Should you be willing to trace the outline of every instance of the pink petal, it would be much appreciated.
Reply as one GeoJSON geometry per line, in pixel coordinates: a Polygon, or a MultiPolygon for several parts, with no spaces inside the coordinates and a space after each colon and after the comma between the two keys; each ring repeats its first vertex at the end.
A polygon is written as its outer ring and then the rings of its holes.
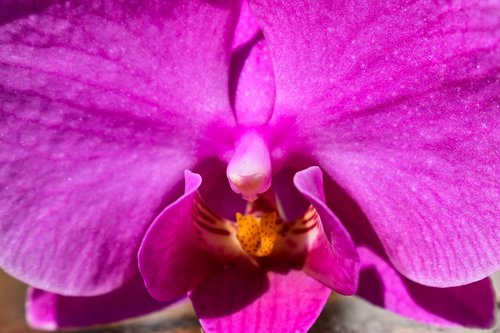
{"type": "MultiPolygon", "coordinates": [[[[198,1],[172,2],[147,2],[87,1],[63,4],[57,2],[40,4],[34,1],[12,2],[3,3],[0,15],[0,189],[0,266],[14,276],[38,288],[66,295],[95,295],[108,292],[130,279],[136,270],[136,253],[144,233],[154,218],[177,193],[183,170],[194,165],[198,152],[196,145],[204,146],[207,153],[211,149],[203,141],[214,127],[234,123],[227,94],[228,69],[230,40],[239,10],[236,2],[230,1],[214,4],[198,1]]],[[[210,138],[219,138],[228,132],[218,130],[210,138]]]]}
{"type": "Polygon", "coordinates": [[[282,0],[250,0],[250,6],[264,32],[274,60],[277,85],[277,98],[274,118],[282,116],[284,112],[309,111],[296,116],[307,121],[308,125],[319,124],[332,118],[335,114],[347,112],[351,113],[365,108],[377,106],[419,92],[425,92],[447,81],[465,79],[471,74],[480,76],[495,68],[498,59],[495,53],[498,29],[498,3],[475,0],[464,4],[458,1],[439,3],[420,0],[409,3],[399,0],[380,2],[371,0],[362,2],[354,1],[333,2],[325,0],[290,3],[282,0]],[[329,107],[326,120],[318,117],[329,107]]]}
{"type": "Polygon", "coordinates": [[[498,167],[500,162],[498,151],[500,134],[498,63],[500,56],[498,45],[498,2],[471,1],[466,5],[455,1],[444,3],[416,1],[409,4],[397,1],[286,3],[259,0],[250,2],[262,27],[274,59],[277,90],[272,123],[278,123],[289,117],[300,127],[299,147],[307,147],[323,169],[358,203],[378,234],[391,261],[400,272],[414,281],[433,286],[455,286],[480,280],[500,268],[500,225],[497,220],[500,207],[498,167]]]}
{"type": "Polygon", "coordinates": [[[209,253],[202,250],[195,244],[196,239],[193,235],[192,215],[193,211],[194,197],[201,183],[201,177],[186,170],[185,177],[185,194],[165,209],[157,218],[146,233],[139,251],[139,268],[147,289],[153,297],[159,300],[168,300],[178,298],[185,295],[221,265],[209,253]]]}
{"type": "Polygon", "coordinates": [[[355,246],[350,236],[338,219],[325,203],[325,196],[323,190],[323,177],[321,171],[318,167],[312,167],[297,173],[294,178],[294,183],[297,188],[311,203],[317,211],[321,219],[322,226],[319,234],[309,251],[304,267],[304,271],[337,292],[348,295],[354,294],[357,291],[360,265],[359,258],[355,246]]]}
{"type": "Polygon", "coordinates": [[[319,315],[330,294],[330,289],[300,271],[292,270],[285,272],[266,272],[253,267],[240,264],[228,266],[197,287],[190,295],[191,300],[205,332],[244,332],[248,333],[257,332],[307,332],[319,315]]]}
{"type": "Polygon", "coordinates": [[[29,290],[26,308],[28,322],[34,328],[49,330],[53,330],[61,328],[89,326],[99,324],[104,324],[146,314],[168,306],[171,303],[158,302],[153,299],[148,293],[141,278],[138,275],[125,285],[109,293],[97,296],[85,297],[74,297],[64,296],[32,288],[29,290]]]}
{"type": "Polygon", "coordinates": [[[449,326],[462,326],[486,328],[491,327],[494,322],[495,306],[495,296],[490,279],[485,279],[464,286],[445,288],[428,287],[410,281],[397,272],[387,260],[366,247],[359,247],[358,251],[362,262],[362,270],[358,294],[375,304],[407,317],[428,323],[449,326]]]}

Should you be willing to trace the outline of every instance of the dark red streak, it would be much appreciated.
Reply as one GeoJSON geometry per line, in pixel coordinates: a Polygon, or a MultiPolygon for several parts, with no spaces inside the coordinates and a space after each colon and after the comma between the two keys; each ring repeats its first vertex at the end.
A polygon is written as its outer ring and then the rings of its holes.
{"type": "Polygon", "coordinates": [[[206,224],[201,221],[197,219],[195,219],[196,224],[206,230],[215,234],[228,236],[231,234],[228,230],[216,228],[206,224]]]}
{"type": "Polygon", "coordinates": [[[317,216],[319,215],[315,214],[309,219],[305,220],[300,223],[302,224],[306,224],[313,220],[313,219],[317,218],[317,216]]]}
{"type": "Polygon", "coordinates": [[[194,212],[194,216],[199,218],[205,220],[205,222],[207,222],[211,224],[216,224],[215,220],[210,216],[206,213],[201,210],[202,209],[198,209],[194,212]]]}
{"type": "Polygon", "coordinates": [[[291,232],[293,234],[300,234],[305,233],[311,230],[318,225],[318,222],[314,223],[314,224],[307,228],[292,229],[291,232]]]}

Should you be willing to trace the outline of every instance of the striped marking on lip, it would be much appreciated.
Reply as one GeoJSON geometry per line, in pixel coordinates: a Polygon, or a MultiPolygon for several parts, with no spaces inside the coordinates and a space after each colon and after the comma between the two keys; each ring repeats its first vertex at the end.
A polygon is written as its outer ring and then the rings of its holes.
{"type": "Polygon", "coordinates": [[[203,222],[196,219],[195,220],[195,221],[197,225],[205,230],[214,234],[225,236],[230,236],[231,234],[228,230],[219,228],[213,227],[204,223],[203,222]]]}
{"type": "MultiPolygon", "coordinates": [[[[320,230],[320,217],[313,205],[310,205],[301,217],[293,221],[285,221],[275,212],[276,216],[272,228],[269,224],[265,237],[274,235],[275,239],[271,242],[274,246],[267,246],[265,252],[258,249],[249,250],[248,239],[252,238],[249,232],[241,231],[244,227],[233,221],[224,218],[207,206],[201,196],[197,194],[194,198],[192,209],[192,221],[193,231],[200,247],[217,255],[231,260],[245,254],[255,258],[269,255],[301,257],[316,238],[317,234],[320,230]],[[242,232],[244,236],[248,233],[248,237],[242,237],[242,232]]],[[[249,216],[259,221],[258,225],[262,227],[262,220],[269,212],[257,202],[251,207],[249,216]]],[[[257,243],[262,243],[262,236],[257,243]]]]}
{"type": "Polygon", "coordinates": [[[313,205],[310,205],[302,217],[297,219],[292,222],[284,224],[279,233],[280,237],[284,240],[283,244],[287,249],[291,255],[303,256],[304,254],[315,239],[321,227],[321,220],[319,215],[313,205]]]}
{"type": "Polygon", "coordinates": [[[312,230],[316,227],[318,226],[318,222],[316,222],[310,226],[306,228],[300,228],[292,229],[291,232],[293,234],[301,234],[306,233],[312,230]]]}
{"type": "Polygon", "coordinates": [[[317,212],[314,207],[310,205],[302,218],[299,219],[294,222],[287,228],[281,233],[301,234],[307,233],[317,227],[319,223],[319,216],[317,212]]]}
{"type": "Polygon", "coordinates": [[[201,197],[198,193],[195,198],[195,203],[193,213],[197,215],[205,221],[211,224],[217,224],[218,221],[222,221],[221,217],[220,217],[207,206],[205,204],[201,198],[201,197]]]}
{"type": "Polygon", "coordinates": [[[310,205],[302,217],[292,222],[288,223],[284,223],[278,233],[279,234],[284,237],[289,233],[294,234],[298,234],[305,233],[309,231],[314,229],[318,224],[320,220],[318,213],[312,205],[310,205]]]}
{"type": "Polygon", "coordinates": [[[317,216],[317,213],[315,209],[312,205],[310,205],[304,215],[299,221],[301,221],[301,224],[306,224],[310,222],[311,220],[317,216]]]}
{"type": "Polygon", "coordinates": [[[205,204],[201,198],[199,194],[195,198],[192,216],[195,223],[195,227],[202,232],[208,232],[216,235],[225,236],[230,236],[231,232],[227,229],[226,225],[226,221],[220,217],[209,208],[205,204]]]}

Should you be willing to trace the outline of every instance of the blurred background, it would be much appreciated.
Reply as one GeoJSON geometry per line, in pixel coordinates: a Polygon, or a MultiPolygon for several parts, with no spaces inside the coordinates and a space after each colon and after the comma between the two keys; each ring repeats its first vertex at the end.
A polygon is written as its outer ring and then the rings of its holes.
{"type": "MultiPolygon", "coordinates": [[[[487,330],[465,329],[461,328],[447,329],[428,326],[403,318],[375,307],[366,302],[355,297],[348,297],[332,296],[319,319],[310,332],[315,333],[432,333],[440,332],[457,333],[500,333],[500,272],[494,276],[494,281],[497,292],[497,322],[494,328],[487,330]]],[[[166,310],[155,314],[113,325],[80,330],[72,330],[66,332],[93,333],[167,333],[172,332],[181,333],[194,332],[199,333],[201,330],[191,306],[187,301],[166,310]]],[[[26,324],[24,318],[24,298],[26,290],[26,286],[10,277],[0,270],[0,333],[24,333],[43,332],[30,329],[26,324]]]]}

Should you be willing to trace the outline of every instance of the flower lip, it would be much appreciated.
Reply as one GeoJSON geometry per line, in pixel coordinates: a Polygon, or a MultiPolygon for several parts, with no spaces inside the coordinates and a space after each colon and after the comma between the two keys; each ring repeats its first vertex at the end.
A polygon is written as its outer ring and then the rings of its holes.
{"type": "MultiPolygon", "coordinates": [[[[248,202],[244,214],[257,218],[266,213],[276,214],[277,221],[261,224],[258,233],[250,232],[247,237],[257,243],[268,236],[274,245],[269,254],[262,256],[252,255],[243,248],[238,237],[238,225],[231,219],[227,219],[217,214],[217,207],[206,206],[199,191],[201,184],[201,176],[187,171],[185,194],[165,209],[155,220],[145,236],[139,252],[139,267],[147,288],[156,299],[167,300],[187,293],[193,303],[204,329],[211,332],[228,331],[227,326],[233,322],[235,316],[259,315],[267,313],[261,305],[269,304],[269,308],[281,312],[290,309],[285,304],[303,303],[303,297],[313,297],[317,302],[309,320],[303,324],[310,328],[332,289],[343,294],[353,294],[357,286],[359,261],[353,243],[339,222],[324,204],[321,177],[319,167],[295,173],[293,186],[311,203],[299,219],[290,219],[281,214],[278,193],[274,188],[262,194],[253,202],[248,202]],[[311,295],[323,289],[321,298],[311,295]],[[220,327],[211,326],[214,322],[221,323],[220,327]],[[300,289],[306,285],[316,287],[300,289]],[[271,233],[268,227],[277,228],[271,233]],[[299,275],[301,283],[295,280],[299,275]],[[293,298],[300,293],[300,297],[293,298]]],[[[298,324],[286,322],[287,327],[279,332],[295,332],[298,324]]],[[[260,322],[255,325],[260,331],[272,331],[267,324],[260,322]]],[[[299,311],[296,320],[302,320],[302,315],[299,311]]]]}
{"type": "Polygon", "coordinates": [[[285,220],[277,210],[276,204],[272,198],[273,190],[268,190],[256,200],[248,203],[244,214],[238,212],[235,219],[226,219],[220,216],[206,205],[203,199],[199,194],[194,197],[193,212],[193,222],[195,242],[200,249],[215,256],[224,261],[231,262],[237,259],[250,262],[255,266],[273,270],[279,270],[300,269],[303,265],[309,249],[320,232],[319,217],[313,206],[309,206],[300,218],[292,221],[285,220]]]}

